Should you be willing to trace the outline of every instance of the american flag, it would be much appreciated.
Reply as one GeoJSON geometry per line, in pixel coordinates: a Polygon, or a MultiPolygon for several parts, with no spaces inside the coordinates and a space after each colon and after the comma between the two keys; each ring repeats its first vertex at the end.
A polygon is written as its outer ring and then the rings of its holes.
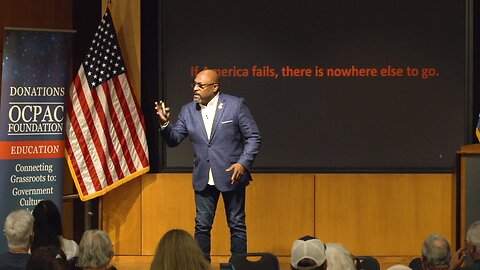
{"type": "Polygon", "coordinates": [[[479,114],[477,122],[477,125],[475,131],[476,136],[479,142],[480,142],[480,114],[479,114]]]}
{"type": "Polygon", "coordinates": [[[96,32],[85,58],[78,71],[70,88],[67,103],[66,134],[66,155],[68,164],[81,200],[85,201],[102,195],[114,188],[142,174],[149,171],[148,149],[145,133],[145,125],[142,111],[132,91],[110,12],[108,8],[96,32]]]}

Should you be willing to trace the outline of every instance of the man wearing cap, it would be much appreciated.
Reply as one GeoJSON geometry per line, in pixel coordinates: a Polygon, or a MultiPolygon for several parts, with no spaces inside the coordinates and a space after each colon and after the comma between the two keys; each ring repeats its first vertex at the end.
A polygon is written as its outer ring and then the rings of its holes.
{"type": "Polygon", "coordinates": [[[326,256],[325,252],[326,248],[325,244],[319,239],[315,238],[311,236],[306,236],[294,241],[291,252],[291,270],[327,270],[327,263],[326,256]]]}

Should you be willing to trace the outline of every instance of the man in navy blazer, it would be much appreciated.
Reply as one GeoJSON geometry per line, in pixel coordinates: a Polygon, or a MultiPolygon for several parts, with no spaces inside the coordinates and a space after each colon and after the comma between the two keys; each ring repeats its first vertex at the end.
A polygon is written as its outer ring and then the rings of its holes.
{"type": "Polygon", "coordinates": [[[156,108],[161,124],[161,133],[167,145],[174,148],[188,136],[192,144],[194,152],[193,177],[193,187],[195,192],[196,214],[195,237],[206,258],[210,260],[210,234],[220,193],[225,203],[227,221],[231,234],[231,254],[247,253],[247,240],[245,218],[245,188],[252,179],[250,174],[253,162],[259,150],[261,138],[258,128],[243,98],[220,93],[219,75],[213,70],[203,70],[197,74],[192,84],[193,90],[193,101],[183,106],[174,125],[169,123],[170,108],[166,107],[162,101],[156,102],[156,108]]]}

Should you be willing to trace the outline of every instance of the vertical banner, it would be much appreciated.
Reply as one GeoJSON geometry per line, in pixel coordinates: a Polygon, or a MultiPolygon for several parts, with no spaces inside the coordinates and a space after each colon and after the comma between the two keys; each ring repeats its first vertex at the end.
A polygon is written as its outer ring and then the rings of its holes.
{"type": "MultiPolygon", "coordinates": [[[[64,168],[64,148],[65,99],[68,88],[71,63],[71,52],[73,31],[15,29],[7,28],[5,32],[0,108],[0,221],[2,228],[5,218],[12,210],[23,208],[31,211],[40,200],[52,200],[62,211],[62,203],[64,168]]],[[[0,237],[0,252],[7,251],[7,245],[5,237],[0,237]]]]}

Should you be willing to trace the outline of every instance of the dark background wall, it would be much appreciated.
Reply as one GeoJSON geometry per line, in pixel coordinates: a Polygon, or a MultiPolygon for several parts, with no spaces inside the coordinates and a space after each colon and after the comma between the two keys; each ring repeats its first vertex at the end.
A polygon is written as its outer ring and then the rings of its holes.
{"type": "Polygon", "coordinates": [[[473,1],[442,2],[432,1],[388,2],[365,1],[360,4],[348,1],[323,2],[309,1],[298,4],[278,2],[274,5],[245,1],[240,4],[211,0],[189,5],[186,1],[143,1],[142,8],[144,24],[142,30],[149,35],[142,36],[143,69],[142,84],[151,90],[143,95],[148,127],[150,151],[153,171],[173,172],[190,171],[192,154],[188,143],[174,149],[164,148],[157,134],[157,121],[148,104],[152,100],[163,99],[171,106],[173,120],[182,105],[191,99],[188,82],[191,78],[191,67],[238,68],[267,65],[274,68],[280,74],[280,67],[288,65],[295,67],[341,67],[424,66],[434,66],[440,74],[426,80],[411,77],[369,78],[332,78],[280,77],[276,80],[266,78],[225,76],[221,81],[226,92],[245,97],[264,137],[261,151],[255,163],[255,172],[346,172],[351,171],[418,172],[452,172],[455,152],[462,145],[476,142],[473,132],[476,122],[477,102],[472,61],[476,46],[473,39],[477,23],[473,21],[474,10],[473,1]],[[210,20],[195,21],[197,12],[204,14],[216,14],[210,20]],[[150,89],[160,89],[157,94],[150,89]]]}

